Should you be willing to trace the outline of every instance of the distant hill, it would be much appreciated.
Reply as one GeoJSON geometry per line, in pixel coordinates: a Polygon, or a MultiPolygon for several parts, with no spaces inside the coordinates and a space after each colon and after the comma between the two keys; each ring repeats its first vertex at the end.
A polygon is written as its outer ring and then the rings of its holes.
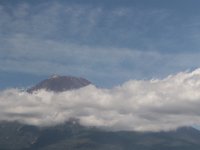
{"type": "Polygon", "coordinates": [[[41,89],[45,89],[49,91],[60,92],[75,89],[77,89],[88,85],[92,83],[91,82],[83,78],[81,78],[70,76],[61,76],[55,75],[47,79],[46,79],[37,84],[33,87],[27,90],[28,92],[33,93],[31,92],[36,91],[41,89]]]}
{"type": "Polygon", "coordinates": [[[72,121],[64,124],[59,125],[51,127],[41,128],[33,126],[16,123],[11,123],[5,122],[0,124],[0,150],[95,150],[158,150],[200,150],[200,131],[189,127],[181,128],[175,131],[165,132],[149,132],[117,131],[119,132],[106,131],[94,128],[84,127],[72,121]]]}

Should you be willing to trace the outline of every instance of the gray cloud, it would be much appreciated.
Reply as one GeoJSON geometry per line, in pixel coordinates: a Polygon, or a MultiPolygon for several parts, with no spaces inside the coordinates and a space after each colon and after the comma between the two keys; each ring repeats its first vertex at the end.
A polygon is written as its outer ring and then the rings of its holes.
{"type": "Polygon", "coordinates": [[[50,92],[43,90],[38,91],[32,94],[16,89],[9,89],[0,92],[0,120],[14,121],[18,121],[23,123],[41,126],[49,126],[62,123],[72,118],[79,119],[81,124],[87,126],[96,126],[101,128],[105,128],[113,130],[125,130],[148,131],[155,131],[175,129],[182,126],[188,126],[200,124],[200,112],[199,108],[200,102],[200,68],[191,72],[181,72],[175,75],[171,75],[161,80],[157,79],[151,80],[132,80],[127,82],[120,86],[115,87],[111,89],[101,89],[91,85],[78,90],[75,90],[58,93],[50,92]]]}

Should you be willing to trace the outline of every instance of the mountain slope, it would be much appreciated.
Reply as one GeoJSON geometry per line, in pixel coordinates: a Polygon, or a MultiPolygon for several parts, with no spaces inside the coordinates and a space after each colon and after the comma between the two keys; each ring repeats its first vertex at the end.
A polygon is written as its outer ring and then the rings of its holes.
{"type": "Polygon", "coordinates": [[[33,87],[27,90],[28,92],[33,93],[31,92],[36,91],[41,89],[45,89],[49,91],[60,92],[68,90],[77,89],[88,85],[92,83],[91,82],[83,78],[74,77],[70,76],[59,76],[55,75],[57,76],[53,76],[50,78],[42,81],[33,87]]]}

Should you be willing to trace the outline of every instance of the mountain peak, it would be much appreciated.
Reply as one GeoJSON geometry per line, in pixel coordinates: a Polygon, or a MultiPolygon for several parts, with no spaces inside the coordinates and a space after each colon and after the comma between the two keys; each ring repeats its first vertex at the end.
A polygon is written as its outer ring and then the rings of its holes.
{"type": "Polygon", "coordinates": [[[54,74],[48,78],[50,79],[62,77],[60,75],[54,74]]]}
{"type": "Polygon", "coordinates": [[[71,76],[66,76],[54,75],[49,78],[42,81],[26,91],[30,93],[31,93],[38,90],[43,89],[47,90],[48,91],[61,92],[74,89],[78,89],[88,85],[92,83],[91,82],[83,78],[71,76]]]}

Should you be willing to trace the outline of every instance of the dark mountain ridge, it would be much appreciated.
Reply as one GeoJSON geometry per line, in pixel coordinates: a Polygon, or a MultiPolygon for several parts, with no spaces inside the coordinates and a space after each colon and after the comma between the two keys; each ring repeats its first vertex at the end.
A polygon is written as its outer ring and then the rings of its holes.
{"type": "Polygon", "coordinates": [[[123,131],[107,131],[95,128],[81,126],[80,124],[71,121],[55,126],[42,128],[34,126],[20,124],[15,122],[10,123],[6,122],[0,124],[0,150],[56,150],[54,149],[63,150],[102,150],[199,150],[200,146],[200,132],[194,128],[188,127],[181,128],[173,131],[165,132],[145,132],[123,131]]]}

